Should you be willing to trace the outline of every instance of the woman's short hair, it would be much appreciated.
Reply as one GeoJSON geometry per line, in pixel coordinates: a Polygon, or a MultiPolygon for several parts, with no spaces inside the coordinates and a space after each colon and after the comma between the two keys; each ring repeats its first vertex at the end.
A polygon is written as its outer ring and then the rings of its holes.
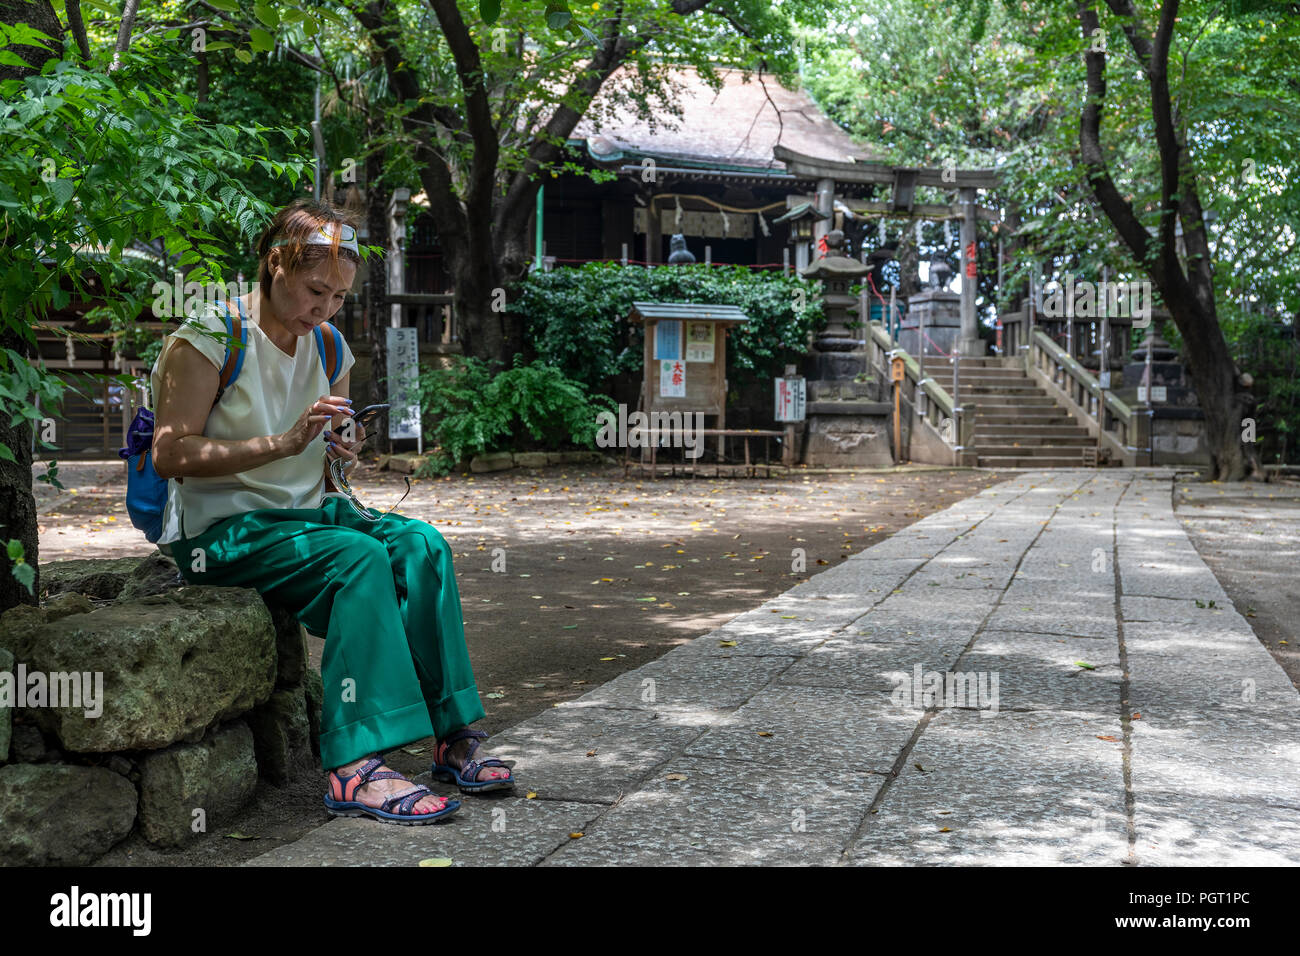
{"type": "Polygon", "coordinates": [[[278,210],[258,242],[259,272],[260,288],[269,296],[272,282],[269,258],[274,243],[284,239],[283,244],[273,247],[281,250],[281,264],[287,273],[295,273],[324,259],[329,259],[337,265],[339,258],[360,265],[360,257],[350,249],[339,248],[339,242],[344,230],[338,227],[344,225],[357,228],[359,216],[354,211],[327,201],[300,198],[278,210]],[[329,223],[334,223],[332,245],[308,244],[307,239],[329,223]]]}

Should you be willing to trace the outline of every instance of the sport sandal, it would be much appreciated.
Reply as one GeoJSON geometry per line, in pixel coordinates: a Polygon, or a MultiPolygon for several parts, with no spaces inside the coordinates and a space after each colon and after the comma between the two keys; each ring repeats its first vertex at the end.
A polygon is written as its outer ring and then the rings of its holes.
{"type": "Polygon", "coordinates": [[[473,760],[473,756],[479,747],[479,741],[489,739],[485,732],[462,728],[439,741],[435,754],[441,754],[443,760],[447,758],[452,744],[462,739],[471,738],[471,743],[463,764],[459,769],[449,764],[436,762],[431,766],[431,774],[436,779],[454,782],[463,793],[478,793],[515,787],[515,780],[509,764],[496,758],[490,758],[480,761],[473,760]],[[506,777],[481,781],[475,779],[480,769],[493,766],[505,767],[510,775],[506,777]]]}
{"type": "Polygon", "coordinates": [[[383,756],[377,756],[366,761],[364,765],[352,774],[342,775],[335,770],[330,771],[330,791],[324,795],[324,805],[332,815],[349,817],[370,816],[381,822],[403,825],[422,825],[436,822],[449,816],[459,809],[460,801],[448,800],[442,810],[433,812],[415,813],[413,808],[423,796],[435,794],[427,787],[420,785],[386,799],[378,809],[352,799],[360,787],[374,780],[391,778],[406,780],[404,776],[393,771],[379,771],[384,764],[383,756]]]}

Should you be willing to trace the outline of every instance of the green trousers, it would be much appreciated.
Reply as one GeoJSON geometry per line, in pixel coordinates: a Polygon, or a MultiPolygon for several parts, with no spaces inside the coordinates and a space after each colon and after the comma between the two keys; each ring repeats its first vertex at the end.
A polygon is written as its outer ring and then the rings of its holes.
{"type": "Polygon", "coordinates": [[[248,587],[292,611],[309,632],[326,637],[321,668],[324,688],[320,746],[323,767],[329,769],[430,736],[441,737],[484,716],[468,656],[451,549],[439,531],[422,521],[390,512],[378,521],[365,521],[344,498],[328,498],[316,509],[258,509],[223,519],[198,536],[173,541],[170,549],[185,580],[195,584],[248,587]]]}

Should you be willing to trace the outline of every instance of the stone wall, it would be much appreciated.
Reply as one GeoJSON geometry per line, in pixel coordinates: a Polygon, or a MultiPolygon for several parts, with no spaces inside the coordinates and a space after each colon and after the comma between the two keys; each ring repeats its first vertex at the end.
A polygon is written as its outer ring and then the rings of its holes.
{"type": "Polygon", "coordinates": [[[176,848],[230,819],[251,798],[259,779],[282,787],[296,771],[319,769],[320,676],[308,668],[305,634],[292,614],[266,604],[255,590],[185,585],[171,560],[157,553],[146,558],[55,562],[41,567],[42,605],[16,607],[0,615],[0,865],[78,865],[91,862],[136,830],[155,847],[176,848]]]}

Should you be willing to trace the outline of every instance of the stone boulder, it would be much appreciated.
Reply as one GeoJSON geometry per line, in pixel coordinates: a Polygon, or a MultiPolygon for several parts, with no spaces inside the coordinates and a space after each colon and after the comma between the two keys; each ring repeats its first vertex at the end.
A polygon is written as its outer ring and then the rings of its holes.
{"type": "Polygon", "coordinates": [[[305,690],[302,686],[287,690],[277,690],[266,703],[251,711],[246,718],[253,735],[258,774],[276,786],[285,786],[297,773],[316,769],[312,740],[312,727],[308,715],[308,705],[305,690]]]}
{"type": "Polygon", "coordinates": [[[319,670],[309,667],[306,672],[304,683],[304,688],[313,754],[318,768],[321,764],[320,739],[320,720],[324,698],[323,679],[319,670]]]}
{"type": "Polygon", "coordinates": [[[482,454],[473,456],[470,461],[470,471],[477,474],[506,470],[514,467],[513,455],[509,452],[495,452],[482,454]]]}
{"type": "MultiPolygon", "coordinates": [[[[12,709],[0,706],[0,764],[8,761],[12,724],[12,709]]],[[[0,675],[12,673],[14,661],[12,654],[6,650],[0,648],[0,675]]]]}
{"type": "Polygon", "coordinates": [[[161,594],[186,585],[174,560],[156,551],[155,553],[139,560],[129,575],[117,598],[117,602],[123,602],[146,596],[161,594]]]}
{"type": "Polygon", "coordinates": [[[267,606],[275,630],[277,661],[276,686],[284,688],[301,685],[307,666],[308,654],[305,631],[295,615],[283,606],[268,602],[267,606]]]}
{"type": "Polygon", "coordinates": [[[136,789],[126,778],[108,769],[63,765],[11,764],[0,768],[0,866],[76,866],[90,863],[128,835],[135,819],[138,799],[136,789]]]}
{"type": "Polygon", "coordinates": [[[11,620],[12,611],[0,617],[0,644],[31,672],[102,675],[102,714],[87,717],[86,706],[34,707],[26,711],[28,718],[59,739],[65,751],[100,752],[158,749],[180,741],[196,742],[211,724],[236,717],[267,699],[273,690],[276,671],[275,635],[268,609],[258,593],[248,588],[190,587],[76,614],[32,627],[11,620]]]}
{"type": "MultiPolygon", "coordinates": [[[[67,592],[51,597],[46,604],[38,606],[19,604],[0,615],[0,648],[14,649],[5,639],[6,632],[15,635],[30,634],[46,624],[71,615],[89,613],[95,610],[96,605],[81,593],[67,592]]],[[[18,654],[17,661],[24,659],[18,654]]]]}
{"type": "Polygon", "coordinates": [[[114,559],[86,559],[58,561],[40,565],[40,580],[42,593],[48,597],[69,592],[76,592],[92,598],[113,600],[117,598],[143,559],[137,557],[114,559]]]}
{"type": "Polygon", "coordinates": [[[208,734],[196,744],[180,744],[145,756],[139,761],[140,773],[139,831],[146,840],[159,847],[179,847],[203,832],[229,821],[252,796],[256,788],[257,774],[253,734],[242,721],[235,721],[208,734]]]}

